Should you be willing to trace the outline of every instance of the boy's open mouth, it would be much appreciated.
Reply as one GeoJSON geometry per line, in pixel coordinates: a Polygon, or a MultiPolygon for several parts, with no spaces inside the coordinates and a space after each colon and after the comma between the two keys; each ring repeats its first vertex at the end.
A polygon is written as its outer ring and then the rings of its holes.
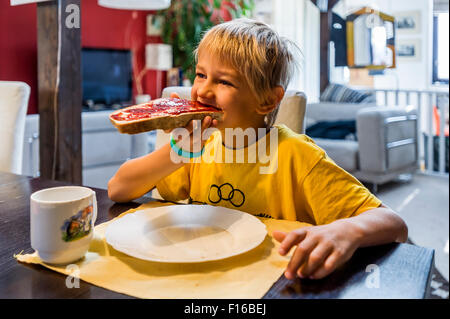
{"type": "Polygon", "coordinates": [[[210,105],[210,104],[203,103],[197,100],[196,102],[202,106],[215,108],[216,109],[220,111],[222,111],[222,109],[214,105],[210,105]]]}

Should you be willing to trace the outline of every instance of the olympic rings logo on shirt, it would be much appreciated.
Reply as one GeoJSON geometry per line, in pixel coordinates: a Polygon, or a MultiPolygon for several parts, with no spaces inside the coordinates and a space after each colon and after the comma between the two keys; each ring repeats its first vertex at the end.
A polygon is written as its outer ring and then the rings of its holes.
{"type": "Polygon", "coordinates": [[[214,184],[211,185],[210,190],[208,196],[208,200],[212,203],[216,204],[223,200],[228,201],[235,207],[239,207],[243,205],[245,201],[245,197],[244,193],[240,190],[234,187],[229,183],[225,183],[219,186],[214,184]]]}

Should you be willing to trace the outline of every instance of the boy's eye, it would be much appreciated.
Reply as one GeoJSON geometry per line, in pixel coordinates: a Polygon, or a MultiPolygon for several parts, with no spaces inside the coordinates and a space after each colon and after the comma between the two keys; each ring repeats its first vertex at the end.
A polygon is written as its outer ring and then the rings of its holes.
{"type": "MultiPolygon", "coordinates": [[[[233,84],[225,80],[218,80],[217,82],[220,84],[228,86],[233,86],[233,84]]],[[[198,72],[196,73],[196,77],[204,79],[206,78],[206,75],[202,73],[198,72]]]]}
{"type": "Polygon", "coordinates": [[[224,80],[220,80],[219,83],[225,85],[230,86],[234,86],[229,82],[224,80]]]}

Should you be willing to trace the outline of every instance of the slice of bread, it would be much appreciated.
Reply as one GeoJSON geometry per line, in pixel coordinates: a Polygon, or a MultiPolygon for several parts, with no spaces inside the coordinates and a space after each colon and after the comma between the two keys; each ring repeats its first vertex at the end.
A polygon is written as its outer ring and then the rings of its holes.
{"type": "MultiPolygon", "coordinates": [[[[188,111],[181,111],[180,114],[172,115],[169,114],[165,115],[163,110],[161,115],[161,110],[156,109],[152,115],[152,107],[158,108],[161,102],[174,101],[177,103],[183,102],[194,103],[188,100],[172,99],[157,99],[148,103],[132,106],[118,110],[110,114],[109,118],[113,125],[117,128],[120,133],[135,134],[149,131],[157,129],[167,130],[186,126],[190,120],[201,120],[210,115],[214,119],[221,120],[223,116],[223,112],[212,107],[203,106],[199,108],[199,111],[195,111],[195,108],[188,111]],[[139,109],[144,108],[150,111],[143,117],[136,119],[120,119],[120,114],[126,113],[129,109],[139,109]]],[[[175,109],[177,106],[173,106],[175,109]]]]}

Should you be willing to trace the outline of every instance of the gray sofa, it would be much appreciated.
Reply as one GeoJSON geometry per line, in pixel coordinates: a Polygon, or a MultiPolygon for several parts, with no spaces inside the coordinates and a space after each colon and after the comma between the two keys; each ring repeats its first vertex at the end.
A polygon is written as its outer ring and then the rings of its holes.
{"type": "MultiPolygon", "coordinates": [[[[113,111],[100,111],[96,112],[82,112],[82,181],[83,185],[106,189],[108,180],[112,177],[122,163],[129,159],[145,155],[151,151],[156,135],[152,136],[146,133],[132,135],[124,134],[120,134],[111,123],[108,116],[113,111]]],[[[39,176],[39,115],[35,114],[26,116],[22,170],[24,175],[35,176],[39,176]]]]}
{"type": "Polygon", "coordinates": [[[356,120],[356,132],[357,140],[341,140],[318,138],[313,138],[316,143],[340,166],[363,182],[371,183],[372,191],[377,192],[377,185],[382,184],[397,178],[400,174],[412,174],[418,167],[417,132],[417,117],[416,110],[410,107],[392,106],[377,106],[364,104],[322,102],[308,104],[306,109],[305,122],[306,127],[321,121],[356,120]]]}

